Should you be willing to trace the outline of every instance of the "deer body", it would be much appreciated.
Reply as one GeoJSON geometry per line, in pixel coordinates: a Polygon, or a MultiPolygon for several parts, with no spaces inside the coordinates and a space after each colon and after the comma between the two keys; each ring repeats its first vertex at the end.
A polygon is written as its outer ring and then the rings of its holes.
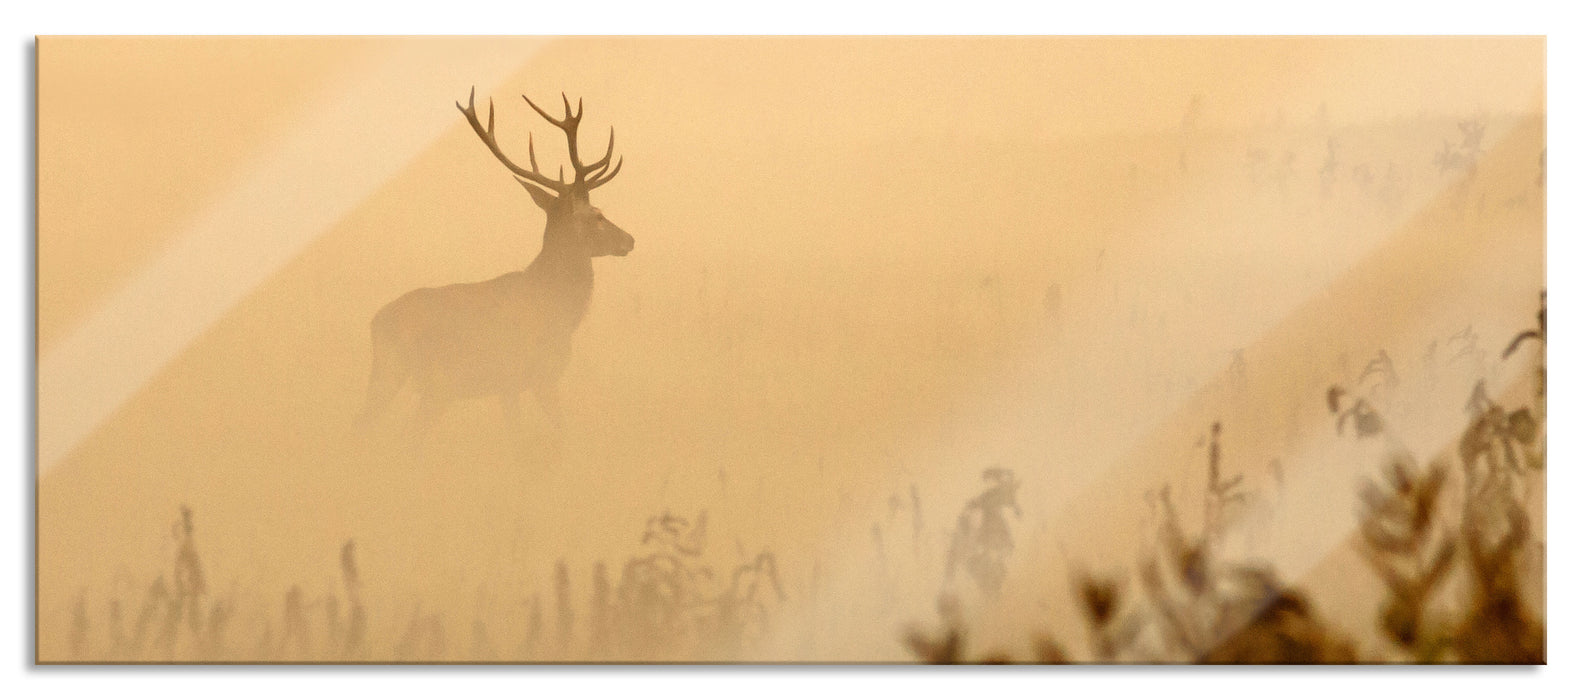
{"type": "Polygon", "coordinates": [[[528,267],[486,281],[412,290],[382,308],[371,321],[372,363],[365,419],[385,408],[409,382],[420,396],[417,420],[418,433],[428,430],[452,400],[489,395],[499,395],[508,419],[516,420],[520,393],[530,390],[553,423],[559,421],[557,384],[569,360],[572,338],[590,304],[593,282],[592,257],[628,254],[635,244],[631,236],[604,218],[602,212],[588,203],[587,191],[611,179],[621,166],[610,167],[609,150],[601,161],[584,166],[577,157],[576,130],[582,108],[574,116],[567,101],[565,119],[555,120],[529,104],[567,134],[575,175],[572,183],[539,174],[530,141],[531,170],[519,168],[502,154],[494,140],[492,101],[487,128],[480,124],[470,98],[468,108],[460,108],[485,144],[512,171],[547,217],[542,248],[528,267]]]}

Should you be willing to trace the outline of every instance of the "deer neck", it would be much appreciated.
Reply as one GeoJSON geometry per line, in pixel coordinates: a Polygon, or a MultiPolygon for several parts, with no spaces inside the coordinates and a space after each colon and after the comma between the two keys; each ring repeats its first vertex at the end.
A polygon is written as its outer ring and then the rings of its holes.
{"type": "Polygon", "coordinates": [[[548,278],[567,283],[579,282],[591,287],[593,273],[592,258],[579,252],[558,250],[547,247],[530,263],[527,270],[536,276],[548,278]]]}
{"type": "Polygon", "coordinates": [[[535,296],[552,306],[559,317],[573,329],[580,321],[590,301],[593,282],[593,268],[591,258],[580,251],[563,249],[547,245],[525,270],[530,287],[537,287],[542,293],[535,296]]]}

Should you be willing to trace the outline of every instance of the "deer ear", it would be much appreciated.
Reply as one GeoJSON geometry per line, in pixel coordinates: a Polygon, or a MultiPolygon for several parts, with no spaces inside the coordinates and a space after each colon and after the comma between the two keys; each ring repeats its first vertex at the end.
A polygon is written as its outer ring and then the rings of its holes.
{"type": "Polygon", "coordinates": [[[554,209],[558,203],[558,197],[525,180],[518,179],[517,181],[526,189],[531,196],[536,205],[545,211],[548,212],[554,209]]]}

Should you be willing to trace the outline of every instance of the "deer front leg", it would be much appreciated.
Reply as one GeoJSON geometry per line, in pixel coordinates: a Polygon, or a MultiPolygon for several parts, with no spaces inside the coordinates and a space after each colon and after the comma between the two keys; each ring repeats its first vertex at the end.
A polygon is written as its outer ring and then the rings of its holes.
{"type": "MultiPolygon", "coordinates": [[[[504,420],[509,443],[519,459],[530,464],[533,460],[533,447],[532,442],[522,429],[523,425],[520,395],[520,391],[506,390],[499,395],[504,420]]],[[[521,486],[512,483],[506,487],[515,490],[521,486]]]]}
{"type": "Polygon", "coordinates": [[[562,445],[562,419],[557,386],[551,382],[544,382],[536,385],[531,389],[549,424],[541,439],[542,450],[538,458],[543,463],[551,465],[556,464],[560,461],[562,445]]]}

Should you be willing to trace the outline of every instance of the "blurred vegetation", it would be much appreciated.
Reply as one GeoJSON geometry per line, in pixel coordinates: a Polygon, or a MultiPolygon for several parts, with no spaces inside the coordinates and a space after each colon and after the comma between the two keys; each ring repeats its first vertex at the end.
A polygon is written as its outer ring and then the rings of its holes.
{"type": "MultiPolygon", "coordinates": [[[[1523,479],[1541,477],[1546,455],[1545,359],[1538,357],[1532,404],[1511,411],[1490,399],[1481,380],[1466,405],[1469,418],[1453,451],[1422,468],[1412,454],[1396,449],[1378,478],[1361,486],[1358,549],[1386,589],[1377,618],[1377,630],[1392,648],[1377,658],[1360,657],[1356,644],[1318,614],[1306,593],[1281,581],[1270,567],[1254,562],[1226,561],[1217,553],[1227,508],[1241,500],[1240,477],[1222,478],[1219,422],[1210,428],[1203,532],[1191,536],[1184,531],[1167,484],[1157,492],[1161,520],[1153,550],[1138,563],[1134,575],[1107,577],[1080,572],[1073,585],[1092,656],[1075,660],[1102,663],[1295,664],[1395,663],[1546,664],[1546,631],[1541,614],[1542,544],[1534,541],[1523,479]],[[1461,490],[1456,506],[1445,496],[1451,487],[1461,490]]],[[[1013,663],[1014,657],[998,650],[974,658],[965,649],[969,635],[956,599],[947,595],[939,600],[942,632],[910,631],[904,641],[922,663],[1013,663]]],[[[1336,386],[1325,397],[1338,432],[1364,441],[1388,438],[1389,426],[1369,400],[1336,386]]],[[[1069,663],[1074,659],[1049,635],[1036,636],[1028,663],[1069,663]]],[[[1527,341],[1545,342],[1546,308],[1541,296],[1537,327],[1516,335],[1502,356],[1509,359],[1527,341]]],[[[1379,372],[1396,382],[1387,354],[1382,354],[1363,371],[1362,382],[1379,372]]]]}
{"type": "Polygon", "coordinates": [[[492,639],[512,637],[510,630],[493,629],[482,616],[472,620],[472,644],[464,656],[448,642],[445,616],[414,604],[395,637],[377,645],[369,636],[369,612],[363,604],[355,541],[344,542],[340,557],[341,591],[310,599],[298,584],[285,591],[275,612],[254,609],[246,640],[236,636],[237,593],[214,595],[206,586],[202,559],[195,540],[194,514],[184,505],[172,530],[178,546],[168,573],[157,575],[144,592],[134,622],[128,627],[122,613],[126,602],[117,596],[106,602],[104,619],[93,621],[85,592],[74,603],[70,644],[71,661],[98,663],[240,662],[261,663],[431,662],[464,660],[477,662],[630,661],[669,661],[734,658],[767,629],[772,608],[787,600],[772,552],[765,551],[725,572],[717,572],[702,561],[707,535],[706,512],[690,520],[666,513],[649,519],[639,552],[626,561],[613,587],[604,561],[593,565],[592,596],[580,629],[572,599],[571,575],[564,559],[556,563],[554,580],[555,632],[552,640],[546,635],[537,593],[530,598],[530,622],[513,651],[498,651],[492,639]]]}

